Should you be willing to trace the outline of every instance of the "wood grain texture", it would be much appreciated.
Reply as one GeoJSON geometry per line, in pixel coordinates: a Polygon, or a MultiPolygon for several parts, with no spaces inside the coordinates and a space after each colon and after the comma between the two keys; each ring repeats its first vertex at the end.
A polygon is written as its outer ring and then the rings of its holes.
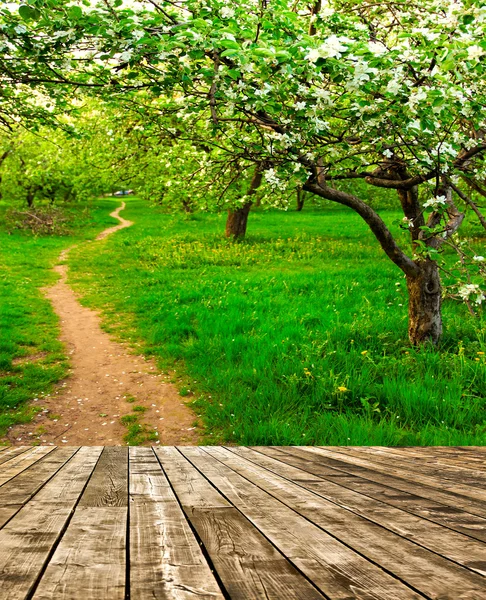
{"type": "Polygon", "coordinates": [[[88,485],[79,503],[79,507],[128,507],[128,447],[105,447],[88,485]]]}
{"type": "MultiPolygon", "coordinates": [[[[486,564],[482,564],[486,556],[484,544],[393,507],[342,487],[329,481],[303,474],[301,470],[247,448],[230,448],[231,452],[269,471],[276,476],[269,479],[269,483],[273,485],[277,482],[281,488],[285,483],[280,481],[281,477],[297,485],[290,489],[290,494],[283,488],[283,501],[290,506],[288,499],[297,496],[299,503],[304,503],[305,517],[325,527],[321,522],[323,514],[317,508],[317,522],[312,515],[315,507],[312,502],[306,502],[306,496],[301,495],[299,488],[309,491],[369,521],[386,529],[392,555],[392,559],[397,558],[395,548],[407,550],[400,544],[396,544],[393,536],[398,535],[424,548],[453,561],[482,575],[486,575],[486,564]]],[[[435,567],[435,555],[428,554],[423,563],[420,552],[418,558],[420,562],[416,567],[416,573],[419,577],[424,567],[432,569],[434,578],[439,574],[435,567]],[[426,561],[431,558],[433,564],[427,567],[426,561]]],[[[346,519],[347,527],[357,523],[354,516],[351,520],[346,519]]],[[[447,562],[441,561],[440,568],[449,571],[447,562]]],[[[356,536],[361,529],[360,524],[358,528],[352,528],[352,533],[356,536]]],[[[376,529],[380,544],[384,543],[380,535],[380,529],[376,529]]],[[[269,478],[265,471],[257,471],[260,476],[269,478]]],[[[411,555],[417,558],[412,546],[411,555]]],[[[400,576],[400,570],[392,570],[400,576]]],[[[360,549],[352,543],[353,548],[360,549]]],[[[299,512],[298,507],[293,509],[299,512]]]]}
{"type": "Polygon", "coordinates": [[[55,450],[55,446],[51,447],[38,447],[32,448],[12,458],[3,464],[0,470],[0,487],[33,465],[38,461],[51,452],[55,450]]]}
{"type": "Polygon", "coordinates": [[[28,470],[24,471],[14,478],[0,487],[0,528],[45,484],[75,453],[79,449],[75,447],[68,448],[59,448],[50,453],[38,462],[34,470],[28,470]]]}
{"type": "Polygon", "coordinates": [[[303,517],[208,454],[202,448],[182,447],[179,449],[266,537],[327,596],[337,600],[362,599],[379,599],[383,600],[409,598],[417,599],[422,597],[404,584],[347,547],[326,532],[319,529],[303,517]]]}
{"type": "Polygon", "coordinates": [[[128,509],[128,448],[105,447],[99,458],[66,530],[55,551],[33,596],[37,600],[49,600],[53,598],[65,600],[125,600],[127,523],[128,509]],[[123,481],[126,487],[123,492],[123,481]]]}
{"type": "Polygon", "coordinates": [[[0,455],[0,466],[6,462],[12,458],[23,453],[27,451],[31,447],[25,446],[18,447],[10,447],[12,448],[3,447],[3,451],[0,455]]]}
{"type": "Polygon", "coordinates": [[[211,570],[158,461],[151,448],[130,448],[129,494],[130,500],[130,595],[132,600],[172,599],[177,600],[223,600],[224,596],[211,570]]]}
{"type": "Polygon", "coordinates": [[[372,461],[332,451],[322,447],[307,447],[301,447],[305,452],[310,453],[331,461],[329,464],[347,472],[353,472],[372,480],[381,482],[394,488],[417,494],[419,496],[441,502],[452,508],[459,508],[472,514],[486,518],[486,503],[453,491],[446,481],[442,487],[440,478],[425,477],[419,473],[414,473],[391,467],[372,461]]]}
{"type": "Polygon", "coordinates": [[[156,448],[156,452],[187,516],[198,534],[229,596],[239,600],[322,600],[323,596],[258,532],[247,519],[216,491],[206,479],[180,454],[173,448],[156,448]]]}
{"type": "MultiPolygon", "coordinates": [[[[427,464],[419,454],[415,461],[399,457],[392,453],[389,453],[377,448],[365,447],[359,449],[353,448],[342,448],[338,451],[336,448],[330,447],[329,449],[354,456],[394,467],[413,473],[420,473],[426,476],[437,479],[439,472],[436,466],[427,464]]],[[[482,493],[485,487],[486,479],[485,473],[477,470],[465,469],[457,465],[447,465],[443,462],[440,467],[440,480],[454,484],[471,488],[468,495],[472,497],[478,497],[476,488],[479,488],[479,499],[483,500],[486,499],[486,492],[482,493]]]]}
{"type": "Polygon", "coordinates": [[[53,548],[60,536],[82,491],[84,486],[90,475],[101,449],[92,448],[80,450],[39,492],[28,504],[21,509],[18,513],[0,532],[0,598],[11,600],[23,600],[32,590],[53,548]]]}
{"type": "Polygon", "coordinates": [[[419,449],[406,447],[393,448],[379,447],[373,447],[373,449],[389,453],[392,457],[406,460],[411,465],[418,463],[422,463],[428,465],[445,466],[478,471],[485,477],[486,471],[486,459],[479,457],[477,453],[471,453],[459,452],[457,449],[445,447],[440,448],[438,452],[436,447],[424,447],[419,449]]]}
{"type": "Polygon", "coordinates": [[[254,447],[258,452],[275,458],[288,464],[298,467],[302,471],[301,480],[305,482],[309,473],[325,480],[357,492],[365,498],[372,498],[386,504],[402,509],[402,510],[486,543],[486,519],[471,514],[438,502],[370,480],[365,472],[360,476],[326,465],[317,457],[313,461],[313,455],[297,448],[254,447]]]}
{"type": "Polygon", "coordinates": [[[62,539],[50,561],[48,566],[33,597],[37,600],[52,600],[53,598],[65,600],[125,600],[125,582],[127,507],[85,507],[77,508],[62,539]]]}
{"type": "Polygon", "coordinates": [[[216,600],[481,600],[486,594],[486,505],[479,497],[483,493],[482,478],[486,471],[486,450],[471,448],[289,447],[207,447],[63,448],[1,449],[0,484],[0,600],[216,600]]]}

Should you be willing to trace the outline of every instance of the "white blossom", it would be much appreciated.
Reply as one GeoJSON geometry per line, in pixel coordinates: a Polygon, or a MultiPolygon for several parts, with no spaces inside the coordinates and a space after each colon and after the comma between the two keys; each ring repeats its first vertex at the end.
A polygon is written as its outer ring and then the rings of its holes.
{"type": "Polygon", "coordinates": [[[224,19],[230,19],[234,17],[235,15],[235,13],[234,9],[227,7],[223,7],[221,10],[221,17],[224,19]]]}
{"type": "Polygon", "coordinates": [[[399,92],[401,88],[401,84],[396,80],[391,80],[388,84],[386,90],[388,92],[394,95],[395,95],[399,92]]]}
{"type": "Polygon", "coordinates": [[[445,196],[437,196],[432,198],[425,202],[423,206],[424,208],[428,208],[430,207],[434,209],[434,210],[440,207],[440,206],[444,206],[447,204],[447,200],[445,196]]]}
{"type": "Polygon", "coordinates": [[[126,50],[119,55],[119,59],[124,62],[127,62],[131,60],[133,52],[132,50],[126,50]]]}
{"type": "Polygon", "coordinates": [[[320,16],[325,18],[326,17],[332,16],[335,12],[334,10],[330,5],[328,1],[322,3],[322,6],[320,12],[320,16]]]}
{"type": "Polygon", "coordinates": [[[305,59],[310,61],[310,62],[314,63],[320,58],[320,54],[318,49],[311,49],[305,57],[305,59]]]}
{"type": "Polygon", "coordinates": [[[476,295],[475,302],[476,304],[480,305],[484,299],[486,301],[486,297],[480,287],[476,284],[467,284],[458,290],[458,295],[465,301],[469,300],[471,296],[476,295]]]}
{"type": "Polygon", "coordinates": [[[485,52],[481,47],[477,45],[472,45],[474,46],[470,46],[467,48],[468,54],[468,58],[471,60],[475,60],[485,54],[485,52]]]}
{"type": "Polygon", "coordinates": [[[270,186],[270,187],[275,188],[283,189],[285,188],[285,184],[277,175],[275,169],[272,168],[267,170],[264,173],[264,177],[266,181],[270,186]]]}
{"type": "Polygon", "coordinates": [[[371,53],[377,56],[379,56],[387,52],[387,48],[382,44],[378,42],[370,41],[368,44],[368,48],[371,53]]]}
{"type": "Polygon", "coordinates": [[[145,33],[143,30],[134,30],[133,29],[132,34],[133,39],[138,41],[139,40],[143,37],[144,37],[145,33]]]}
{"type": "Polygon", "coordinates": [[[473,258],[474,261],[481,262],[485,261],[485,257],[477,255],[476,254],[473,258]]]}
{"type": "Polygon", "coordinates": [[[345,43],[351,43],[350,39],[333,35],[331,35],[317,48],[309,50],[308,54],[304,58],[314,63],[320,58],[340,58],[343,52],[347,50],[345,43]]]}

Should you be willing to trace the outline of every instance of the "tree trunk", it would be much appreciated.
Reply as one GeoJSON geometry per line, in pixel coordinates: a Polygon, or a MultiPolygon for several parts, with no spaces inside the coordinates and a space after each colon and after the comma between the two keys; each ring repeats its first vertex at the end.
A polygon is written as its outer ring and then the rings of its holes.
{"type": "Polygon", "coordinates": [[[427,341],[437,344],[442,333],[441,300],[441,284],[437,262],[428,259],[417,263],[419,270],[418,275],[407,275],[407,284],[409,296],[409,339],[413,345],[419,345],[427,341]]]}
{"type": "Polygon", "coordinates": [[[182,207],[184,211],[186,214],[190,214],[194,212],[193,206],[191,202],[191,201],[186,198],[184,198],[180,201],[182,202],[182,207]]]}
{"type": "Polygon", "coordinates": [[[297,212],[301,212],[304,206],[305,198],[305,193],[301,188],[297,188],[297,209],[296,207],[297,212]]]}
{"type": "Polygon", "coordinates": [[[225,234],[227,238],[232,237],[236,239],[244,237],[246,233],[248,218],[252,203],[250,202],[240,208],[233,210],[228,210],[228,215],[226,223],[226,229],[225,234]]]}
{"type": "MultiPolygon", "coordinates": [[[[234,210],[230,209],[228,211],[225,234],[227,238],[231,237],[237,239],[245,236],[246,232],[249,213],[253,202],[250,200],[241,207],[234,210]]],[[[246,196],[250,197],[254,196],[261,184],[262,178],[262,167],[259,163],[256,167],[246,196]]]]}
{"type": "Polygon", "coordinates": [[[35,191],[32,189],[28,189],[26,198],[27,204],[29,208],[32,208],[34,204],[35,191]]]}

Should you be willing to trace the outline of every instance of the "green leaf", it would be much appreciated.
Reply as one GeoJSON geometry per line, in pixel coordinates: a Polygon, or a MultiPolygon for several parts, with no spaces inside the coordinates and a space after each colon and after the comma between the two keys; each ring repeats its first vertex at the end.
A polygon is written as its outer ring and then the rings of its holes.
{"type": "Polygon", "coordinates": [[[68,16],[73,19],[76,20],[82,18],[83,14],[82,9],[78,6],[70,6],[68,10],[68,16]]]}
{"type": "Polygon", "coordinates": [[[278,51],[275,55],[275,57],[279,60],[289,60],[291,59],[291,55],[289,52],[285,51],[278,51]]]}
{"type": "Polygon", "coordinates": [[[267,57],[268,58],[272,58],[274,57],[274,53],[270,50],[265,48],[257,48],[253,50],[253,54],[257,56],[267,57]]]}
{"type": "Polygon", "coordinates": [[[227,49],[221,53],[221,57],[230,57],[238,54],[239,51],[234,49],[227,49]]]}
{"type": "Polygon", "coordinates": [[[237,42],[229,39],[221,39],[219,43],[222,47],[230,49],[234,49],[239,50],[240,46],[237,42]]]}
{"type": "Polygon", "coordinates": [[[474,16],[470,14],[467,14],[463,16],[463,23],[467,25],[473,23],[474,21],[474,16]]]}
{"type": "Polygon", "coordinates": [[[30,6],[24,4],[19,7],[18,11],[21,18],[26,21],[31,20],[37,20],[40,16],[40,12],[37,8],[30,6]]]}
{"type": "Polygon", "coordinates": [[[192,21],[192,23],[193,25],[200,29],[206,29],[208,25],[205,20],[200,18],[197,18],[192,21]]]}

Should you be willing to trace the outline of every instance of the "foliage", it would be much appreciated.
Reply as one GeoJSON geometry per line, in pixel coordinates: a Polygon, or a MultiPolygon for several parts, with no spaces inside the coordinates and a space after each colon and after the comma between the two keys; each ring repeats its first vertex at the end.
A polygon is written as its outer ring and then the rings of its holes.
{"type": "MultiPolygon", "coordinates": [[[[178,139],[172,170],[179,168],[181,144],[190,155],[192,189],[191,200],[208,188],[207,203],[221,202],[217,188],[234,192],[229,202],[250,203],[243,181],[256,169],[264,175],[262,194],[272,206],[287,206],[290,191],[299,186],[319,196],[352,208],[365,220],[390,259],[415,283],[416,300],[436,289],[435,314],[440,310],[440,295],[433,269],[444,244],[462,225],[465,205],[475,211],[486,228],[486,221],[469,194],[469,187],[486,197],[486,172],[483,163],[485,122],[483,107],[485,102],[486,8],[481,0],[445,3],[438,0],[420,0],[414,3],[347,0],[308,3],[291,0],[260,1],[244,0],[231,8],[220,0],[189,0],[180,5],[169,0],[132,3],[98,2],[66,6],[58,0],[34,0],[19,12],[3,10],[3,31],[8,40],[8,86],[39,82],[52,102],[72,85],[99,92],[125,104],[131,95],[148,122],[163,120],[164,140],[178,139]],[[361,179],[366,185],[395,190],[412,243],[412,252],[405,253],[376,211],[362,198],[341,189],[338,181],[361,179]],[[428,281],[419,289],[425,275],[428,281]]],[[[433,314],[430,323],[419,324],[416,341],[437,340],[442,327],[433,314]]],[[[411,317],[425,314],[421,306],[411,317]]],[[[478,300],[484,295],[479,286],[478,300]]]]}
{"type": "MultiPolygon", "coordinates": [[[[179,377],[182,390],[193,393],[210,441],[249,444],[368,444],[387,445],[442,444],[483,444],[485,440],[485,323],[469,317],[464,305],[446,301],[445,317],[449,330],[448,340],[439,347],[411,348],[406,340],[406,294],[404,276],[368,242],[366,227],[353,212],[341,209],[298,213],[255,213],[252,236],[236,245],[220,238],[221,215],[195,215],[188,219],[163,214],[138,201],[131,199],[125,215],[138,224],[119,237],[110,238],[102,248],[80,247],[72,257],[71,272],[72,282],[90,306],[103,310],[106,319],[120,336],[142,341],[144,354],[154,354],[162,365],[179,377]],[[114,261],[125,266],[104,276],[114,261]]],[[[388,226],[399,236],[396,212],[381,213],[388,226]]]]}

